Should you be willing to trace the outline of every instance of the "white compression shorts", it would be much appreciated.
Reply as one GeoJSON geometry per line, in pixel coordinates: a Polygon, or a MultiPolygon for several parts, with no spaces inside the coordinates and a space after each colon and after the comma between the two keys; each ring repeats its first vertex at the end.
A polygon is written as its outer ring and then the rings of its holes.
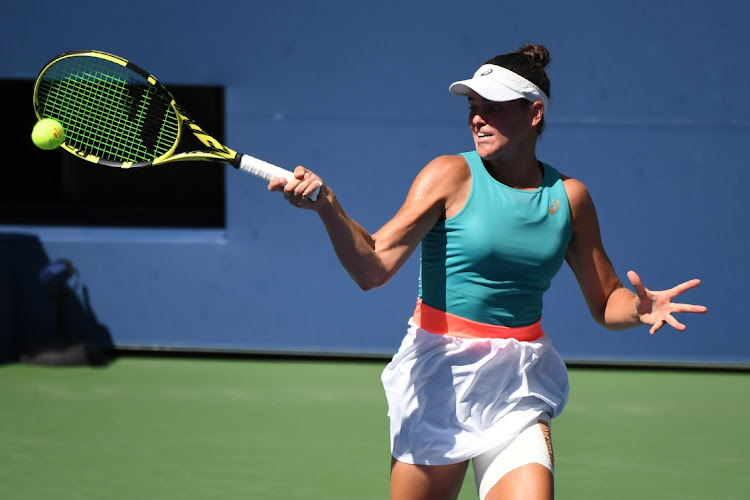
{"type": "Polygon", "coordinates": [[[541,464],[554,473],[554,455],[551,440],[548,416],[542,416],[535,422],[531,422],[511,443],[505,443],[474,458],[472,462],[477,490],[480,500],[484,500],[489,492],[500,480],[507,473],[519,467],[534,463],[541,464]]]}

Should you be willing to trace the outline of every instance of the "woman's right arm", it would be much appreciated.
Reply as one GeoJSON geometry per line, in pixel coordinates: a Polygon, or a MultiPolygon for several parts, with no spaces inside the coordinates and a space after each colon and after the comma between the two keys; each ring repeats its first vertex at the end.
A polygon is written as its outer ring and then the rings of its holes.
{"type": "Polygon", "coordinates": [[[276,179],[269,184],[269,190],[284,191],[284,197],[295,206],[315,210],[324,224],[337,256],[343,266],[355,282],[364,290],[369,290],[383,285],[388,282],[414,251],[427,233],[440,219],[445,217],[447,207],[454,202],[461,182],[467,181],[468,168],[460,156],[441,156],[429,163],[416,177],[403,204],[395,216],[375,233],[371,234],[349,216],[339,202],[334,192],[324,184],[317,200],[313,202],[306,198],[306,193],[321,180],[311,172],[299,166],[295,171],[295,179],[286,183],[283,179],[276,179]]]}

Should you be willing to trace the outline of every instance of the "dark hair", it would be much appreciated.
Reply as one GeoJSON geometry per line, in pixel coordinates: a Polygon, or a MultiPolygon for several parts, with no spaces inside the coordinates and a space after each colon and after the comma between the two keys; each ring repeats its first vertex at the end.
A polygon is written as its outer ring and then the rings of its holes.
{"type": "MultiPolygon", "coordinates": [[[[489,60],[485,63],[503,67],[527,79],[536,85],[550,98],[550,80],[545,70],[550,61],[550,54],[547,48],[541,45],[527,43],[520,48],[513,52],[497,56],[489,60]]],[[[539,124],[537,136],[540,136],[544,128],[544,116],[539,124]]]]}

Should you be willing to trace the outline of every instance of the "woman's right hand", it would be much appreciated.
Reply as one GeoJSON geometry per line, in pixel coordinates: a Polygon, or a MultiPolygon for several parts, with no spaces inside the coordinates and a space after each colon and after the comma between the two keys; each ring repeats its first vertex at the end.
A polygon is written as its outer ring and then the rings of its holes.
{"type": "Polygon", "coordinates": [[[301,166],[297,166],[293,173],[294,175],[293,179],[287,179],[283,177],[278,177],[271,180],[268,186],[269,191],[283,192],[284,198],[291,204],[299,208],[308,209],[317,211],[321,205],[320,201],[326,194],[328,190],[321,179],[311,171],[301,166]],[[310,195],[320,187],[320,191],[315,201],[310,199],[310,195]]]}

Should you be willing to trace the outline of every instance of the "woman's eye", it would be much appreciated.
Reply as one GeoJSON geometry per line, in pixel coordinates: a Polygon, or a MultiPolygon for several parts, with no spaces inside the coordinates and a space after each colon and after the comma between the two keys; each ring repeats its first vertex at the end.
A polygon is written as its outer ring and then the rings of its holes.
{"type": "Polygon", "coordinates": [[[475,114],[485,112],[497,113],[502,111],[502,106],[491,106],[487,107],[480,111],[479,107],[475,106],[470,106],[469,108],[469,112],[473,114],[475,114]]]}

